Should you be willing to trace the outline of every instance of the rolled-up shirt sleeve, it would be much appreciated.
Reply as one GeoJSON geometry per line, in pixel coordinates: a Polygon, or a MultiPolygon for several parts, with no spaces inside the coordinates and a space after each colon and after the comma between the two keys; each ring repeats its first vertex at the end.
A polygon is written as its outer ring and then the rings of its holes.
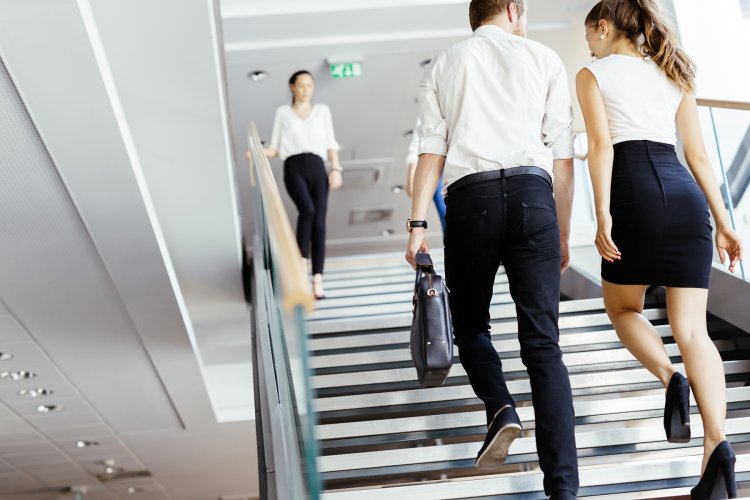
{"type": "Polygon", "coordinates": [[[447,140],[448,136],[447,123],[439,104],[438,91],[435,79],[435,73],[436,59],[426,68],[424,78],[420,81],[418,90],[420,111],[419,116],[420,124],[417,128],[419,139],[419,145],[418,154],[432,154],[446,156],[448,149],[447,140]]]}
{"type": "Polygon", "coordinates": [[[551,149],[554,160],[569,159],[574,156],[574,145],[572,129],[573,119],[573,114],[568,82],[567,73],[559,57],[555,56],[550,78],[546,103],[544,120],[542,126],[542,133],[544,144],[551,149]]]}

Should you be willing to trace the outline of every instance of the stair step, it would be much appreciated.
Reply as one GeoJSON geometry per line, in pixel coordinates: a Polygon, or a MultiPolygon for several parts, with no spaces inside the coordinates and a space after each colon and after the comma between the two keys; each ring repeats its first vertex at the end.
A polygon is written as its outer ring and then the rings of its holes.
{"type": "MultiPolygon", "coordinates": [[[[456,479],[444,482],[436,481],[369,489],[329,491],[322,496],[323,500],[355,499],[360,500],[448,500],[486,497],[521,499],[544,499],[542,492],[542,475],[540,471],[530,471],[476,478],[456,479]]],[[[668,461],[663,460],[651,461],[646,460],[621,463],[610,466],[585,466],[580,468],[581,498],[605,494],[607,499],[613,494],[642,490],[647,495],[653,495],[656,488],[668,487],[670,492],[684,493],[697,483],[701,464],[701,456],[674,457],[668,461]]],[[[738,480],[745,481],[750,480],[750,455],[738,455],[736,469],[738,480]]],[[[658,498],[654,496],[629,496],[625,498],[658,498]]]]}
{"type": "MultiPolygon", "coordinates": [[[[311,360],[311,368],[316,369],[354,367],[359,367],[371,364],[382,365],[390,363],[411,362],[411,356],[409,350],[409,331],[401,331],[396,335],[392,335],[390,343],[373,345],[367,336],[367,343],[362,342],[363,336],[358,336],[360,351],[346,352],[340,354],[316,355],[311,360]],[[365,346],[369,350],[361,350],[365,346]]],[[[594,330],[581,333],[569,333],[561,328],[559,344],[564,351],[577,349],[584,350],[593,356],[596,347],[603,348],[622,347],[615,331],[611,329],[594,330]]],[[[493,345],[503,359],[508,359],[510,353],[517,354],[520,349],[520,344],[513,328],[513,335],[502,335],[503,340],[493,340],[493,345]]],[[[662,338],[671,337],[671,328],[667,325],[660,325],[655,327],[656,331],[662,338]]],[[[492,335],[496,339],[501,335],[492,335]]],[[[453,349],[457,356],[457,348],[453,349]]]]}
{"type": "MultiPolygon", "coordinates": [[[[308,333],[312,335],[372,330],[374,325],[379,329],[404,328],[409,327],[412,321],[411,302],[403,312],[385,315],[359,315],[354,311],[350,311],[350,317],[338,319],[330,319],[317,321],[308,319],[308,333]]],[[[603,299],[587,299],[583,300],[565,301],[560,303],[560,316],[593,311],[604,312],[603,299]]],[[[515,320],[515,306],[510,304],[489,307],[491,320],[515,320]]]]}
{"type": "MultiPolygon", "coordinates": [[[[478,411],[373,420],[317,425],[316,432],[318,439],[322,441],[358,437],[367,437],[400,433],[419,432],[444,429],[456,429],[468,427],[482,427],[486,433],[486,413],[482,410],[478,411]]],[[[609,415],[620,415],[628,413],[656,410],[662,414],[664,407],[664,397],[663,390],[659,390],[659,394],[642,396],[622,397],[594,400],[574,401],[576,419],[582,420],[587,417],[609,415]]],[[[746,403],[750,408],[750,387],[732,387],[727,390],[727,401],[729,405],[733,403],[746,403]]],[[[523,423],[534,422],[534,410],[531,406],[515,408],[523,423]]],[[[694,398],[691,393],[691,405],[696,411],[694,398]]]]}
{"type": "MultiPolygon", "coordinates": [[[[318,397],[313,402],[315,412],[322,413],[339,410],[350,410],[379,407],[412,405],[421,403],[442,402],[471,399],[477,400],[469,384],[454,386],[445,386],[437,388],[423,388],[406,390],[375,392],[342,396],[318,397]]],[[[644,384],[655,386],[662,385],[644,368],[627,369],[596,373],[572,374],[570,378],[573,391],[596,388],[608,388],[621,392],[639,389],[644,384]]],[[[724,361],[724,369],[727,376],[739,374],[746,375],[750,372],[750,360],[724,361]]],[[[512,395],[529,394],[531,389],[527,378],[507,381],[508,389],[512,395]]],[[[675,363],[675,367],[679,372],[685,373],[682,363],[675,363]]]]}
{"type": "MultiPolygon", "coordinates": [[[[313,386],[317,393],[312,405],[320,420],[315,430],[322,452],[317,461],[327,489],[322,499],[399,499],[422,500],[495,498],[545,500],[534,437],[534,409],[530,400],[530,385],[520,354],[515,313],[506,276],[501,268],[494,285],[491,309],[492,341],[502,360],[508,386],[526,431],[512,444],[506,466],[490,474],[474,469],[473,463],[486,431],[486,418],[481,401],[476,397],[456,356],[446,387],[420,389],[411,362],[409,342],[412,313],[411,299],[414,275],[399,253],[329,259],[326,274],[327,299],[319,302],[317,311],[307,317],[313,386]]],[[[634,359],[619,341],[599,299],[562,301],[560,305],[560,344],[573,388],[581,482],[580,499],[683,498],[698,481],[702,450],[702,420],[692,399],[692,441],[684,444],[667,444],[662,423],[665,392],[660,382],[634,359]]],[[[714,342],[724,358],[728,405],[727,436],[737,449],[737,482],[750,482],[750,387],[744,387],[750,376],[750,352],[739,351],[732,327],[713,319],[709,327],[720,334],[714,342]]],[[[665,349],[679,371],[685,373],[664,309],[651,307],[642,312],[665,341],[665,349]]],[[[439,273],[443,274],[444,260],[440,249],[431,253],[439,273]]]]}
{"type": "MultiPolygon", "coordinates": [[[[353,335],[347,335],[337,331],[334,335],[317,334],[309,340],[310,349],[315,352],[319,352],[331,350],[358,349],[399,344],[405,344],[409,342],[409,328],[402,326],[396,331],[381,333],[383,329],[365,329],[358,331],[353,335]]],[[[561,335],[567,335],[567,331],[572,330],[579,331],[583,329],[587,331],[599,328],[612,327],[607,315],[602,312],[580,313],[575,315],[567,315],[561,316],[558,323],[561,335]]],[[[518,330],[515,317],[507,317],[497,316],[491,324],[491,334],[493,338],[505,335],[516,335],[518,330]]],[[[666,321],[667,317],[665,309],[648,309],[643,312],[644,317],[653,322],[666,321]]]]}

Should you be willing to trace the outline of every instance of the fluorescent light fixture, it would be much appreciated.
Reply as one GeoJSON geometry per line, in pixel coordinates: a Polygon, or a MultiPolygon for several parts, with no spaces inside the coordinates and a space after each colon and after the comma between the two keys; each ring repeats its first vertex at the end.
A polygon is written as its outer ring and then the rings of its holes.
{"type": "Polygon", "coordinates": [[[248,77],[251,81],[256,82],[262,81],[267,79],[269,76],[268,72],[261,70],[256,70],[258,71],[249,72],[248,77]]]}
{"type": "Polygon", "coordinates": [[[76,442],[76,447],[79,448],[84,448],[88,447],[97,446],[99,445],[99,442],[93,441],[80,440],[76,442]]]}
{"type": "Polygon", "coordinates": [[[40,405],[37,407],[37,411],[41,413],[48,413],[60,411],[64,409],[64,407],[60,405],[57,405],[51,404],[49,405],[40,405]]]}
{"type": "Polygon", "coordinates": [[[19,397],[20,396],[34,398],[45,396],[49,395],[53,393],[53,391],[48,389],[42,388],[33,388],[31,389],[23,389],[18,392],[19,397]]]}
{"type": "Polygon", "coordinates": [[[36,373],[24,370],[18,370],[16,371],[8,371],[0,373],[0,378],[15,381],[33,378],[36,377],[36,373]]]}

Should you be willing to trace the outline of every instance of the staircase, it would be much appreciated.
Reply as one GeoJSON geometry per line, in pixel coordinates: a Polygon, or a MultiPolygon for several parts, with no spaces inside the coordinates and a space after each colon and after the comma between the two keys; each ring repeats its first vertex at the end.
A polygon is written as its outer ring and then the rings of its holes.
{"type": "MultiPolygon", "coordinates": [[[[515,398],[525,434],[513,443],[505,466],[486,475],[472,467],[487,428],[482,403],[475,397],[457,357],[445,387],[423,390],[417,383],[408,348],[413,276],[400,253],[329,259],[326,286],[328,296],[308,318],[318,439],[321,447],[318,467],[325,486],[324,500],[509,498],[516,499],[545,499],[534,441],[534,410],[531,405],[529,383],[519,355],[514,308],[509,295],[506,276],[501,272],[497,276],[492,304],[492,339],[503,361],[509,389],[515,398]]],[[[693,400],[692,417],[693,440],[686,444],[668,444],[662,425],[664,389],[621,345],[606,316],[601,299],[561,301],[560,342],[573,387],[581,483],[580,498],[635,499],[685,496],[698,479],[702,449],[702,424],[693,400]]],[[[750,353],[746,334],[713,317],[708,325],[724,360],[728,386],[727,434],[737,453],[737,480],[750,488],[750,386],[750,353]]],[[[653,304],[644,313],[656,326],[674,363],[685,373],[662,307],[653,304]]],[[[438,271],[442,273],[442,255],[433,253],[438,271]]]]}

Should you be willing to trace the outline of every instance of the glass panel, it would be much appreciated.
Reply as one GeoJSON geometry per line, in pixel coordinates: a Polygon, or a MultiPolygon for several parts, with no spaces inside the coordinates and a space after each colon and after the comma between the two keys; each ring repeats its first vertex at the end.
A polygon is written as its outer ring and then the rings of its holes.
{"type": "MultiPolygon", "coordinates": [[[[704,132],[709,149],[725,203],[730,213],[733,225],[746,247],[750,241],[750,198],[748,194],[750,182],[750,112],[741,110],[712,108],[703,108],[701,111],[704,127],[708,124],[709,130],[704,132]],[[704,118],[707,112],[708,120],[704,118]]],[[[741,264],[740,269],[734,273],[744,279],[748,279],[744,264],[741,264]]]]}
{"type": "MultiPolygon", "coordinates": [[[[256,304],[260,307],[268,307],[269,330],[271,334],[276,383],[280,396],[279,404],[289,419],[282,424],[296,440],[298,453],[289,453],[290,458],[296,456],[300,463],[294,463],[296,471],[288,471],[288,476],[293,477],[296,484],[289,485],[289,491],[300,492],[304,487],[305,493],[304,497],[315,500],[320,497],[320,480],[316,465],[318,446],[314,433],[316,421],[313,406],[312,380],[307,345],[307,333],[303,310],[301,306],[288,314],[282,309],[283,299],[279,276],[285,271],[277,262],[270,239],[263,201],[263,193],[258,183],[252,188],[255,222],[255,228],[263,247],[254,249],[255,258],[263,259],[264,267],[267,271],[262,278],[270,282],[269,295],[265,304],[256,304]]],[[[276,467],[288,467],[281,457],[277,457],[276,467]]],[[[261,168],[257,164],[252,168],[261,168]]]]}
{"type": "Polygon", "coordinates": [[[590,245],[594,243],[596,232],[596,224],[594,197],[588,167],[588,147],[587,136],[586,132],[576,133],[574,144],[575,158],[574,162],[575,174],[575,191],[573,199],[573,206],[571,220],[571,246],[590,245]]]}

